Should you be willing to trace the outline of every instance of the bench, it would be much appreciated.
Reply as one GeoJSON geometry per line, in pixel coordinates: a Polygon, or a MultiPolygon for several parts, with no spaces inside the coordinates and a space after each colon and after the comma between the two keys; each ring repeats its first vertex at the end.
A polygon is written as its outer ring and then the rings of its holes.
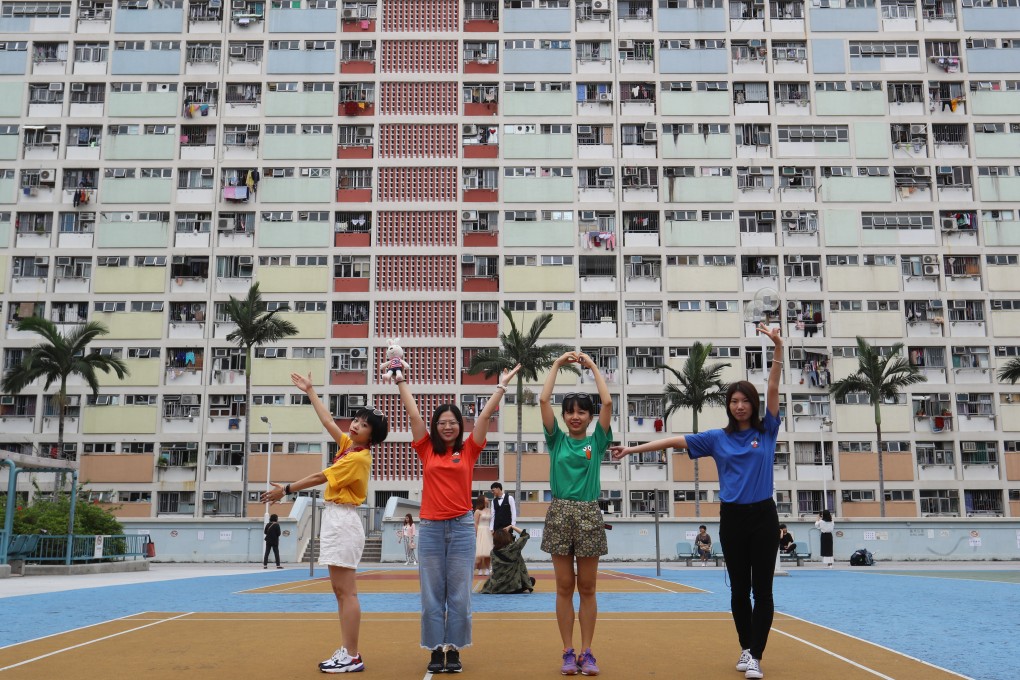
{"type": "Polygon", "coordinates": [[[14,561],[24,561],[35,552],[38,547],[41,537],[37,534],[18,534],[13,537],[8,547],[7,554],[7,563],[14,561]]]}
{"type": "Polygon", "coordinates": [[[794,552],[780,552],[780,562],[795,562],[798,567],[803,566],[804,560],[810,560],[812,556],[809,548],[806,542],[798,541],[794,541],[794,552]]]}
{"type": "MultiPolygon", "coordinates": [[[[701,558],[697,551],[691,543],[687,542],[678,542],[676,546],[677,559],[685,562],[686,566],[691,567],[695,560],[700,560],[701,558]]],[[[714,560],[717,567],[723,565],[725,560],[723,554],[718,551],[714,551],[709,559],[714,560]]]]}

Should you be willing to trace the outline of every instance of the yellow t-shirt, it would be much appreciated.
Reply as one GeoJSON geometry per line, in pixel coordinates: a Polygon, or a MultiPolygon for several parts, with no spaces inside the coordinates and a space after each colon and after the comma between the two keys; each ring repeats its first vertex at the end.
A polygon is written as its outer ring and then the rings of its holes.
{"type": "Polygon", "coordinates": [[[332,466],[322,471],[327,480],[324,496],[324,501],[345,504],[360,505],[365,502],[372,460],[370,449],[352,450],[355,446],[347,434],[343,432],[338,448],[338,453],[332,466]]]}

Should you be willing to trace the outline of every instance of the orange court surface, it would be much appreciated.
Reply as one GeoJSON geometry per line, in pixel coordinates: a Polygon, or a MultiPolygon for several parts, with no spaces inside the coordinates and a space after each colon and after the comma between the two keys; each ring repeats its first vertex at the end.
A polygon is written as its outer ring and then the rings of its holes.
{"type": "MultiPolygon", "coordinates": [[[[69,617],[63,630],[0,647],[0,680],[64,678],[242,678],[248,680],[325,677],[316,668],[339,644],[339,627],[329,584],[322,569],[311,579],[304,570],[249,573],[237,576],[162,582],[152,598],[163,602],[165,611],[140,611],[74,627],[69,617]]],[[[599,615],[594,648],[603,678],[690,678],[735,680],[743,676],[733,668],[740,651],[728,609],[729,596],[722,569],[671,569],[662,578],[631,566],[599,570],[599,615]]],[[[535,567],[536,592],[528,595],[474,595],[473,645],[462,652],[465,677],[558,678],[560,647],[554,613],[552,570],[535,567]]],[[[933,680],[968,677],[875,642],[783,612],[777,591],[777,613],[762,667],[768,679],[850,680],[868,678],[933,680]]],[[[428,655],[419,645],[418,573],[408,568],[364,568],[357,576],[363,611],[360,648],[368,677],[400,680],[432,677],[425,669],[428,655]]],[[[50,607],[64,599],[74,613],[85,590],[47,594],[39,606],[50,607]]],[[[91,588],[91,592],[110,590],[96,602],[118,595],[108,588],[91,588]]],[[[38,595],[8,598],[4,605],[18,603],[38,595]]],[[[818,577],[839,578],[840,572],[817,571],[818,577]]],[[[146,599],[136,590],[129,597],[140,603],[146,599]]],[[[50,617],[60,617],[67,611],[49,610],[50,617]]],[[[778,586],[795,579],[777,579],[778,586]]]]}

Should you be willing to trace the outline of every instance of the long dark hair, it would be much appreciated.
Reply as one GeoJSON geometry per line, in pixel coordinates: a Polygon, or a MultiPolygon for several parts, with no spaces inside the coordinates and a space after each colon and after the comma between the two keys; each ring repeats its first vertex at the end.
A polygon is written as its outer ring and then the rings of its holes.
{"type": "Polygon", "coordinates": [[[739,424],[732,414],[729,404],[733,395],[738,392],[747,398],[751,405],[750,427],[761,432],[765,430],[759,413],[760,403],[759,393],[753,384],[748,381],[738,381],[729,385],[726,394],[726,411],[728,422],[724,429],[726,433],[730,434],[740,431],[739,424]]]}
{"type": "Polygon", "coordinates": [[[821,514],[822,521],[828,522],[832,522],[832,517],[830,512],[828,509],[824,509],[821,514]]]}
{"type": "Polygon", "coordinates": [[[403,523],[405,525],[413,525],[414,521],[412,515],[409,513],[407,513],[404,518],[403,523]]]}
{"type": "Polygon", "coordinates": [[[464,425],[464,421],[462,413],[458,406],[450,403],[438,405],[432,415],[429,434],[433,450],[435,454],[443,455],[447,453],[447,445],[439,435],[437,422],[444,413],[449,412],[453,413],[459,424],[459,433],[453,444],[453,452],[460,452],[463,445],[464,425]]]}

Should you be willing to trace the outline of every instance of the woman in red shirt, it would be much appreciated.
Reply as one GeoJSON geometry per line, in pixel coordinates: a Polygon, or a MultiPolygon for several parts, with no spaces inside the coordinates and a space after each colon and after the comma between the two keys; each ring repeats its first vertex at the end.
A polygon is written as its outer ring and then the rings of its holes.
{"type": "Polygon", "coordinates": [[[489,419],[495,412],[510,380],[520,370],[519,366],[503,372],[493,394],[478,414],[473,431],[465,441],[463,434],[463,415],[455,404],[443,404],[434,409],[428,430],[405,379],[396,380],[401,399],[408,416],[415,449],[423,465],[423,488],[418,543],[419,573],[422,608],[421,645],[432,652],[427,669],[431,673],[462,672],[459,650],[471,644],[471,588],[476,538],[471,503],[472,472],[479,455],[486,443],[489,419]]]}

